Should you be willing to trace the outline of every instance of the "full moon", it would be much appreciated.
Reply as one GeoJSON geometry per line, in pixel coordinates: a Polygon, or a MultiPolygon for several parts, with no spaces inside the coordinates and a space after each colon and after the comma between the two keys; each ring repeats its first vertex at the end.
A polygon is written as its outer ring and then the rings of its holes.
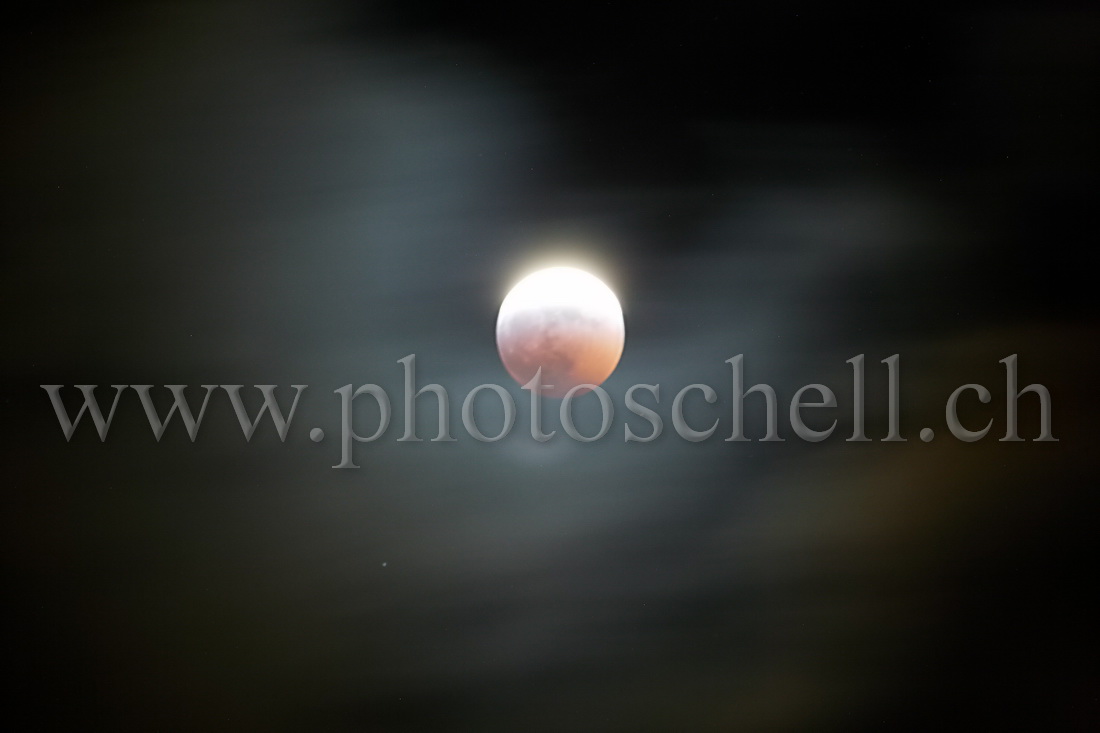
{"type": "MultiPolygon", "coordinates": [[[[622,354],[625,338],[625,327],[620,303],[609,287],[596,277],[582,270],[569,267],[554,267],[536,271],[516,284],[502,302],[496,325],[497,346],[505,368],[520,385],[526,385],[542,368],[543,395],[561,398],[573,388],[582,384],[600,385],[614,370],[622,354]]],[[[581,388],[575,394],[589,391],[581,388]]]]}

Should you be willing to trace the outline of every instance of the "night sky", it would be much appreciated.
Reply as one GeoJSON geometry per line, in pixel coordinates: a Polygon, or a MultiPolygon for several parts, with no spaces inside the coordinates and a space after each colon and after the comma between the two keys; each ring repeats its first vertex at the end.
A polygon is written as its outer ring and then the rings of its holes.
{"type": "MultiPolygon", "coordinates": [[[[14,730],[395,731],[1096,730],[1100,725],[1096,576],[1097,301],[1094,281],[1100,73],[1100,13],[1088,4],[879,8],[877,12],[806,7],[742,10],[736,4],[190,3],[23,3],[5,11],[3,55],[3,446],[2,519],[4,724],[14,730]],[[626,317],[626,351],[605,385],[616,411],[607,437],[583,444],[562,435],[555,400],[543,405],[551,442],[530,438],[528,397],[502,368],[493,337],[497,308],[513,283],[536,267],[560,261],[591,269],[617,293],[626,317]],[[156,442],[135,392],[125,391],[104,442],[85,418],[67,443],[42,384],[97,384],[106,409],[116,384],[185,384],[196,412],[204,384],[243,384],[249,411],[260,409],[259,384],[272,384],[287,409],[296,383],[307,385],[284,443],[268,418],[246,442],[224,392],[215,392],[194,443],[176,418],[156,442]],[[394,402],[393,422],[380,440],[354,446],[357,469],[332,469],[340,461],[340,386],[378,383],[394,402]],[[505,386],[518,403],[517,429],[496,444],[474,441],[460,422],[462,398],[485,382],[505,386]],[[398,442],[404,422],[401,357],[416,354],[417,381],[447,387],[455,442],[436,442],[433,397],[418,401],[419,442],[398,442]],[[746,397],[746,442],[729,442],[732,357],[743,353],[747,383],[775,387],[782,442],[765,442],[762,398],[746,397]],[[1005,442],[1005,357],[1018,353],[1021,386],[1039,382],[1051,391],[1054,442],[1039,442],[1039,399],[1020,397],[1020,442],[1005,442]],[[818,429],[837,419],[836,433],[819,444],[797,439],[787,416],[791,397],[806,383],[830,385],[839,404],[806,417],[818,429]],[[647,423],[624,408],[623,395],[635,383],[658,384],[665,434],[650,443],[625,443],[624,424],[645,435],[647,423]],[[681,440],[668,420],[673,395],[695,382],[715,387],[717,403],[688,398],[688,421],[720,428],[705,442],[681,440]],[[988,387],[992,401],[960,400],[962,423],[992,431],[974,444],[953,439],[944,420],[947,395],[967,382],[988,387]],[[866,354],[866,442],[846,442],[853,429],[851,357],[866,354]],[[900,354],[902,442],[882,442],[888,431],[886,357],[900,354]]],[[[591,394],[575,401],[578,428],[595,433],[600,403],[591,394]]],[[[373,433],[378,409],[356,401],[356,430],[373,433]]],[[[488,394],[476,411],[490,435],[502,419],[488,394]]],[[[159,385],[152,391],[163,416],[172,401],[159,385]]]]}

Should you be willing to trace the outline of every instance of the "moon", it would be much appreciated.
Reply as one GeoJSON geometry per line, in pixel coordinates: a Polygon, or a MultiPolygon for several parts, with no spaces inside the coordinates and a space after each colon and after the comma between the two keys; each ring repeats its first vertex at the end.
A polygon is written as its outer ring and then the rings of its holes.
{"type": "MultiPolygon", "coordinates": [[[[496,326],[496,339],[499,353],[506,370],[521,385],[527,385],[541,367],[542,394],[558,398],[564,397],[572,388],[582,384],[600,385],[614,371],[621,357],[625,340],[625,327],[621,305],[612,290],[598,278],[582,270],[570,267],[551,267],[530,274],[513,287],[501,304],[496,326]]],[[[590,391],[582,388],[574,394],[590,391]]]]}

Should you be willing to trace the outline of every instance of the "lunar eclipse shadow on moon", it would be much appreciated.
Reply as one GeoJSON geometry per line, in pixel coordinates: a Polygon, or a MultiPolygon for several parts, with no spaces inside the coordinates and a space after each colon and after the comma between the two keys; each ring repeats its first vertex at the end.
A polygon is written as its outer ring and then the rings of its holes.
{"type": "Polygon", "coordinates": [[[582,270],[570,267],[550,267],[531,274],[514,286],[501,304],[496,327],[496,341],[502,361],[510,375],[521,385],[528,385],[541,369],[542,395],[563,398],[574,388],[578,388],[574,394],[582,394],[590,390],[579,385],[599,385],[611,375],[620,360],[625,342],[625,326],[620,302],[609,287],[596,277],[582,270]]]}

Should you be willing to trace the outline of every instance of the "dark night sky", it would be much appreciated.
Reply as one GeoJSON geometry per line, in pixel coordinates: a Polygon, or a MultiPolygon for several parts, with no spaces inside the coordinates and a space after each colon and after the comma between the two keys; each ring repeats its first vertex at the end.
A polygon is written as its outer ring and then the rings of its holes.
{"type": "MultiPolygon", "coordinates": [[[[977,729],[1093,730],[1100,722],[1095,586],[1094,372],[1098,318],[1094,285],[1100,14],[1086,4],[857,11],[792,8],[744,11],[732,3],[570,6],[282,3],[22,3],[4,23],[3,247],[5,466],[0,540],[5,596],[6,720],[13,729],[561,731],[977,729]],[[605,277],[625,306],[627,349],[606,387],[617,407],[611,434],[592,444],[529,439],[525,394],[506,376],[492,341],[497,306],[519,275],[563,255],[605,277]],[[181,384],[240,384],[309,384],[284,444],[268,422],[246,443],[224,395],[213,397],[197,442],[176,423],[156,443],[135,394],[124,394],[106,443],[83,423],[67,444],[40,384],[181,384]],[[337,387],[374,382],[390,390],[395,422],[379,442],[355,446],[359,470],[332,470],[339,459],[337,387]],[[782,443],[729,443],[729,357],[744,353],[748,383],[769,382],[779,394],[782,443]],[[448,387],[456,443],[401,443],[401,356],[417,354],[418,380],[448,387]],[[1055,443],[1004,443],[1004,356],[1019,354],[1021,386],[1038,381],[1051,389],[1055,443]],[[517,430],[498,444],[472,441],[458,421],[462,397],[486,381],[506,385],[520,405],[517,430]],[[797,388],[817,381],[837,392],[837,434],[814,445],[791,436],[786,407],[797,388]],[[660,383],[665,434],[651,444],[623,443],[627,387],[660,383]],[[718,405],[690,404],[696,425],[722,418],[712,440],[688,444],[670,430],[668,404],[682,386],[702,382],[718,389],[718,405]],[[967,425],[994,419],[985,441],[954,441],[943,422],[946,395],[968,381],[987,385],[994,401],[960,410],[967,425]],[[850,443],[852,387],[847,358],[867,354],[868,443],[850,443]],[[903,443],[886,443],[885,357],[901,354],[903,443]]],[[[1036,436],[1038,402],[1021,398],[1021,435],[1036,436]]],[[[764,411],[749,398],[748,435],[762,436],[764,411]]],[[[434,413],[426,400],[419,411],[421,435],[433,435],[434,413]]],[[[580,399],[577,422],[591,429],[594,402],[580,399]]],[[[373,416],[364,406],[356,424],[368,434],[373,416]]]]}

